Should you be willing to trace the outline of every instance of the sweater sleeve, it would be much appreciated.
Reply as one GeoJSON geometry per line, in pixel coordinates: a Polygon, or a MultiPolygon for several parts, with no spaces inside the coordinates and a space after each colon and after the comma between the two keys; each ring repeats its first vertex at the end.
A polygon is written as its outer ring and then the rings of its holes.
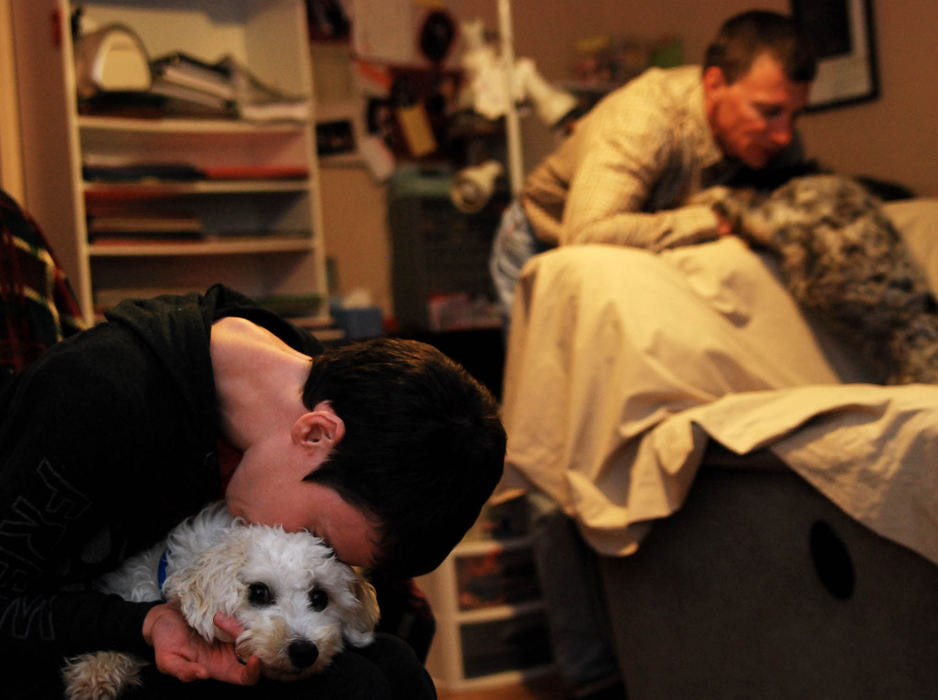
{"type": "Polygon", "coordinates": [[[695,167],[686,161],[680,118],[670,112],[673,108],[653,82],[650,87],[637,85],[600,111],[586,124],[579,148],[581,159],[572,178],[564,210],[560,244],[604,243],[633,246],[658,251],[671,247],[716,237],[717,219],[709,207],[691,206],[648,212],[647,205],[653,189],[667,171],[690,171],[695,167]]]}
{"type": "MultiPolygon", "coordinates": [[[[100,327],[55,346],[11,383],[2,401],[4,412],[0,434],[0,647],[12,648],[14,657],[68,655],[97,649],[140,650],[146,647],[142,635],[143,619],[153,603],[133,603],[94,591],[93,581],[129,555],[159,538],[167,530],[157,514],[170,511],[150,467],[155,443],[146,437],[158,409],[154,400],[159,381],[133,383],[150,387],[149,391],[128,388],[130,376],[140,378],[143,352],[131,356],[97,339],[113,330],[100,327]]],[[[157,454],[160,464],[174,464],[157,454]]],[[[165,472],[164,481],[176,478],[165,472]]]]}
{"type": "MultiPolygon", "coordinates": [[[[109,461],[103,454],[127,455],[119,440],[104,436],[93,415],[101,408],[96,398],[89,398],[85,413],[70,412],[61,388],[42,381],[29,381],[29,393],[19,397],[14,411],[6,416],[0,440],[0,645],[18,647],[18,657],[22,657],[24,648],[67,655],[95,649],[141,650],[145,646],[142,636],[143,619],[153,603],[132,603],[94,591],[89,583],[100,570],[111,567],[119,559],[126,544],[119,527],[109,526],[110,502],[105,496],[109,461]]],[[[73,383],[77,390],[89,390],[77,376],[73,383]]]]}

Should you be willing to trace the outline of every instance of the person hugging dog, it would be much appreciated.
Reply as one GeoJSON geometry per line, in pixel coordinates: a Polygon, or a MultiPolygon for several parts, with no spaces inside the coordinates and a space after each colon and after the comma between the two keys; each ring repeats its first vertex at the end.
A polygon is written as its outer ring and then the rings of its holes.
{"type": "MultiPolygon", "coordinates": [[[[228,697],[241,684],[238,697],[435,697],[432,682],[414,652],[400,639],[380,632],[371,646],[342,652],[325,672],[289,685],[261,679],[258,658],[239,659],[231,643],[207,642],[191,631],[173,604],[155,600],[137,604],[93,590],[91,582],[126,558],[160,540],[175,525],[221,496],[231,516],[292,532],[307,531],[324,540],[344,563],[370,568],[398,580],[434,570],[469,529],[502,474],[506,438],[493,396],[460,367],[429,345],[388,337],[326,349],[312,336],[232,290],[216,284],[204,293],[124,302],[107,313],[107,321],[56,344],[12,380],[0,396],[0,653],[8,670],[3,683],[13,697],[60,697],[62,658],[94,650],[134,651],[152,660],[132,697],[228,697]]],[[[218,613],[213,620],[223,639],[237,638],[242,630],[234,619],[218,613]]]]}

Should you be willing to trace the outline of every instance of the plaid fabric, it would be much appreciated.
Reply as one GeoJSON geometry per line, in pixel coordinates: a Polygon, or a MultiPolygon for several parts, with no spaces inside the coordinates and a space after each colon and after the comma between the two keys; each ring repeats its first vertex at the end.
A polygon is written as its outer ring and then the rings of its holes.
{"type": "Polygon", "coordinates": [[[0,384],[34,360],[49,346],[82,329],[84,325],[78,304],[61,268],[51,252],[50,246],[36,223],[12,198],[0,191],[0,384]]]}

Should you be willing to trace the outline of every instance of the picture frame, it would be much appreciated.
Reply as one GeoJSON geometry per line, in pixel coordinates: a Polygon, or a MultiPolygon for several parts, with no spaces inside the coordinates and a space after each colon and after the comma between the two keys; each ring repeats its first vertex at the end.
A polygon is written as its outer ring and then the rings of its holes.
{"type": "Polygon", "coordinates": [[[876,52],[873,9],[873,0],[790,0],[793,18],[799,22],[814,42],[818,57],[818,72],[810,92],[807,111],[819,111],[878,99],[880,91],[876,52]]]}

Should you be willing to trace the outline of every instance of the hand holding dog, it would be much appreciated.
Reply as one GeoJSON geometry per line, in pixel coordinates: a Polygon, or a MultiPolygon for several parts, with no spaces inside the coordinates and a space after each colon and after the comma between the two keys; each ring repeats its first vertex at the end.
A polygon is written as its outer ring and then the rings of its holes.
{"type": "MultiPolygon", "coordinates": [[[[258,682],[261,672],[260,662],[255,655],[243,661],[237,657],[233,644],[217,641],[207,642],[188,625],[179,610],[173,605],[165,603],[152,608],[145,618],[143,629],[144,638],[154,649],[156,666],[162,673],[173,676],[184,682],[208,678],[240,685],[253,685],[258,682]]],[[[215,617],[215,624],[224,632],[235,638],[241,633],[240,626],[234,619],[219,613],[215,617]]]]}
{"type": "Polygon", "coordinates": [[[721,238],[726,236],[733,235],[736,233],[734,225],[730,219],[718,212],[714,212],[717,220],[717,226],[716,228],[717,236],[721,238]]]}

